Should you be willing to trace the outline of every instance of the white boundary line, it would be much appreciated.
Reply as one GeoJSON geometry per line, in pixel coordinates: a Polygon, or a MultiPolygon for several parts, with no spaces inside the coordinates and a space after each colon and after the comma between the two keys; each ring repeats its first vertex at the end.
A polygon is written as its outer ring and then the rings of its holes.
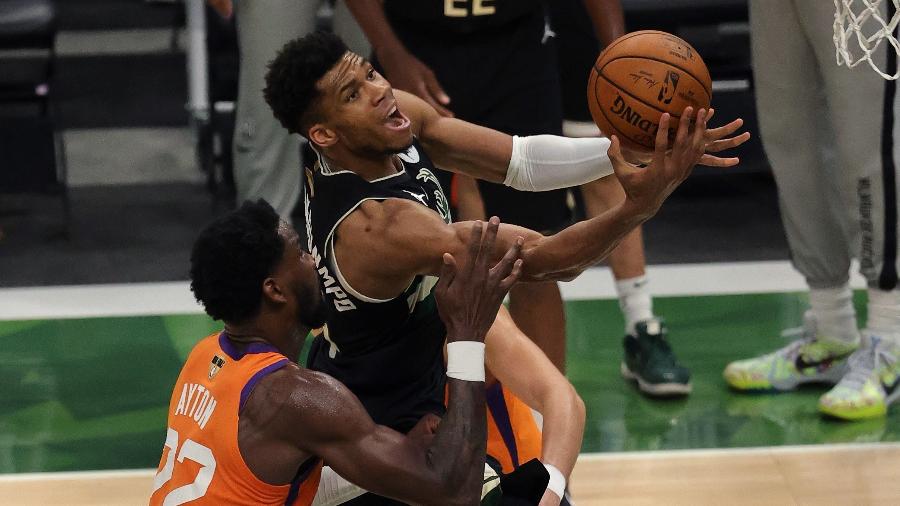
{"type": "MultiPolygon", "coordinates": [[[[0,320],[47,319],[182,314],[202,314],[202,309],[193,298],[188,282],[165,282],[161,283],[147,283],[15,288],[0,289],[0,320]]],[[[661,265],[648,267],[649,288],[654,297],[787,292],[804,291],[806,287],[804,280],[787,261],[661,265]]],[[[612,275],[608,268],[591,268],[574,281],[560,284],[564,300],[585,300],[608,299],[616,297],[612,275]]],[[[857,273],[851,277],[851,287],[864,288],[866,283],[857,273]]]]}
{"type": "Polygon", "coordinates": [[[128,478],[148,478],[155,475],[157,469],[136,469],[132,470],[107,470],[85,471],[55,472],[44,472],[0,474],[0,483],[23,482],[43,481],[84,480],[128,478]]]}
{"type": "MultiPolygon", "coordinates": [[[[735,456],[770,454],[796,454],[900,449],[900,442],[885,442],[879,443],[817,444],[786,446],[700,449],[680,449],[656,451],[646,451],[583,453],[578,456],[578,462],[628,460],[656,460],[666,458],[698,458],[720,456],[735,456]]],[[[156,473],[156,469],[135,469],[133,470],[108,470],[86,471],[18,473],[0,474],[0,483],[8,483],[42,481],[67,481],[126,478],[150,478],[156,473]]]]}
{"type": "Polygon", "coordinates": [[[686,458],[724,456],[737,456],[774,453],[779,454],[797,454],[852,451],[863,451],[876,449],[883,450],[900,449],[900,442],[876,442],[872,443],[855,443],[794,445],[762,447],[714,448],[690,449],[680,449],[649,451],[579,453],[578,462],[619,460],[654,460],[664,458],[686,458]]]}
{"type": "Polygon", "coordinates": [[[164,283],[148,283],[16,288],[0,289],[0,320],[45,319],[183,314],[200,314],[204,312],[195,300],[187,282],[168,282],[164,283]]]}

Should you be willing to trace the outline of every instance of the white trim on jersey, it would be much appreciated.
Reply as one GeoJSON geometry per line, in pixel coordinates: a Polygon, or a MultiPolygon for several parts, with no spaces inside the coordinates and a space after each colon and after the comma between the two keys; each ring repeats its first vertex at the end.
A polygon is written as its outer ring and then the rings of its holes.
{"type": "Polygon", "coordinates": [[[402,169],[397,172],[393,174],[379,178],[367,181],[367,182],[372,183],[384,181],[398,176],[404,173],[405,173],[405,169],[402,169]]]}

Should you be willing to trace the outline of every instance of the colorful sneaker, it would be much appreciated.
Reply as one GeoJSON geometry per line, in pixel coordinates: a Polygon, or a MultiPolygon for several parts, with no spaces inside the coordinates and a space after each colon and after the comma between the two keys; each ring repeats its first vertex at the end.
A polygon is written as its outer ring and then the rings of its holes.
{"type": "Polygon", "coordinates": [[[854,421],[885,416],[889,405],[900,399],[900,362],[898,358],[899,346],[876,336],[871,336],[866,344],[853,354],[849,360],[849,370],[836,386],[819,399],[819,411],[832,417],[854,421]]]}
{"type": "Polygon", "coordinates": [[[734,389],[744,391],[788,391],[806,383],[826,383],[835,384],[841,379],[846,371],[846,360],[857,348],[859,344],[850,344],[837,341],[816,339],[816,323],[810,311],[804,315],[804,327],[786,330],[781,335],[786,338],[799,337],[786,346],[771,353],[755,358],[732,362],[726,366],[723,375],[727,383],[734,389]]]}
{"type": "Polygon", "coordinates": [[[686,395],[691,392],[690,373],[686,368],[678,364],[673,352],[666,339],[667,329],[662,319],[655,318],[636,323],[636,336],[626,335],[624,339],[624,359],[621,364],[621,373],[625,378],[636,382],[640,391],[652,396],[663,396],[686,395]]]}

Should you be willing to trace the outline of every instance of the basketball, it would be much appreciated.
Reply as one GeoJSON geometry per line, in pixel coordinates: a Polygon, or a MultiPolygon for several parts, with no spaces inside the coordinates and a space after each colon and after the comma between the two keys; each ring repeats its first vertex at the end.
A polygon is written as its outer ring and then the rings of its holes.
{"type": "Polygon", "coordinates": [[[711,79],[708,69],[697,51],[684,40],[666,32],[646,30],[629,33],[612,42],[599,56],[590,72],[587,93],[587,99],[593,120],[605,135],[616,135],[624,148],[647,153],[653,150],[659,121],[664,112],[670,113],[674,121],[670,120],[669,141],[673,140],[678,125],[677,120],[688,105],[696,109],[709,107],[711,99],[711,79]]]}

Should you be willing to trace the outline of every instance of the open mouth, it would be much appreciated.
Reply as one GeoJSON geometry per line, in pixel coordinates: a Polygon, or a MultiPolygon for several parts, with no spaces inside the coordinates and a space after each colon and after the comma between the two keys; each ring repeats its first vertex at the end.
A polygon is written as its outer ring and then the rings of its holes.
{"type": "Polygon", "coordinates": [[[392,108],[391,111],[384,120],[386,126],[391,129],[397,131],[403,130],[409,127],[410,121],[405,115],[401,113],[395,104],[392,108]]]}

